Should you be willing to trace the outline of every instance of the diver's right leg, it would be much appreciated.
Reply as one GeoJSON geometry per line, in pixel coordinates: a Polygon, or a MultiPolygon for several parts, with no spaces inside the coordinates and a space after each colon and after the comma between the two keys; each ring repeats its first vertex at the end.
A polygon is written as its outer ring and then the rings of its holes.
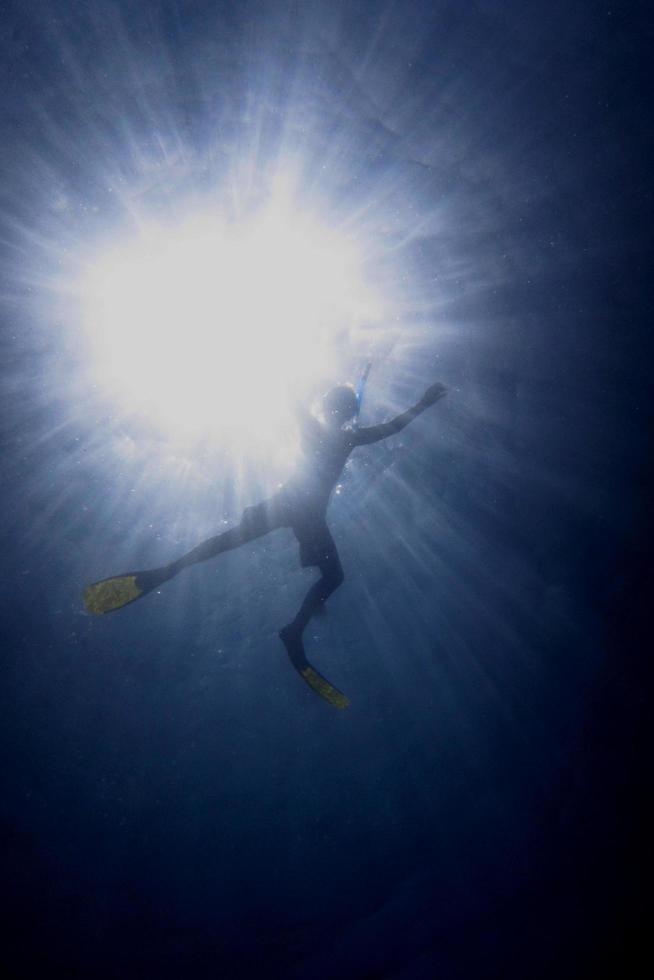
{"type": "Polygon", "coordinates": [[[88,611],[95,614],[102,614],[116,610],[133,602],[167,582],[186,567],[209,559],[223,552],[231,550],[272,530],[283,525],[285,517],[282,506],[274,499],[246,509],[239,525],[207,540],[177,560],[160,568],[126,573],[91,584],[84,590],[84,602],[88,611]]]}
{"type": "Polygon", "coordinates": [[[169,573],[168,577],[172,577],[185,568],[210,559],[224,552],[231,550],[268,533],[278,527],[282,526],[280,518],[270,501],[265,501],[257,505],[245,509],[239,524],[205,541],[165,568],[169,573]]]}

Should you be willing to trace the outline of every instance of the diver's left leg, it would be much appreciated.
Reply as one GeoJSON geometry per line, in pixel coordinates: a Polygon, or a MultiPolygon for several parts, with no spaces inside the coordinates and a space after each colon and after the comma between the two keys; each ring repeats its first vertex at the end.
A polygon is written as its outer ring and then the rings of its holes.
{"type": "Polygon", "coordinates": [[[321,609],[328,598],[344,582],[344,574],[338,554],[335,547],[323,557],[318,564],[322,576],[308,591],[293,621],[286,626],[280,633],[283,640],[299,640],[307,624],[313,615],[321,609]]]}
{"type": "Polygon", "coordinates": [[[344,709],[349,703],[348,698],[314,668],[306,657],[302,637],[303,632],[310,618],[323,607],[326,600],[344,581],[343,571],[335,545],[324,521],[317,521],[312,527],[294,528],[300,544],[302,565],[315,565],[320,569],[321,577],[308,591],[294,620],[282,629],[279,634],[292,664],[305,682],[319,695],[338,709],[344,709]]]}

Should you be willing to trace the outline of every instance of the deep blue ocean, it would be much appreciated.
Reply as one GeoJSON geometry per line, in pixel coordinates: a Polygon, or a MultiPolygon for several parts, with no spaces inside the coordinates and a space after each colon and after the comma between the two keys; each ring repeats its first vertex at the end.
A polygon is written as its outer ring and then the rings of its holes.
{"type": "MultiPolygon", "coordinates": [[[[460,2],[121,0],[2,4],[0,27],[0,430],[2,841],[2,973],[6,978],[193,978],[303,980],[497,980],[635,976],[629,964],[644,940],[647,840],[645,811],[647,700],[643,662],[651,652],[652,536],[651,263],[651,22],[643,4],[460,2]],[[98,618],[84,611],[82,589],[95,579],[165,563],[234,522],[284,477],[278,457],[210,438],[181,445],[150,415],[106,394],[89,370],[85,344],[71,324],[70,270],[104,238],[134,227],[143,211],[167,218],[186,202],[232,201],[232,221],[255,212],[284,160],[293,160],[296,208],[319,211],[370,244],[368,273],[393,302],[392,331],[383,316],[366,329],[374,353],[360,422],[372,425],[413,404],[433,380],[446,383],[449,395],[388,442],[355,451],[328,515],[347,578],[304,634],[309,660],[351,699],[339,712],[311,692],[290,665],[277,634],[293,615],[316,572],[300,567],[293,534],[284,529],[192,569],[126,609],[98,618]]],[[[259,382],[245,369],[224,417],[229,424],[256,398],[259,382]]],[[[367,349],[341,341],[342,381],[355,382],[367,349]]],[[[129,334],[113,343],[119,364],[133,356],[129,334]]]]}

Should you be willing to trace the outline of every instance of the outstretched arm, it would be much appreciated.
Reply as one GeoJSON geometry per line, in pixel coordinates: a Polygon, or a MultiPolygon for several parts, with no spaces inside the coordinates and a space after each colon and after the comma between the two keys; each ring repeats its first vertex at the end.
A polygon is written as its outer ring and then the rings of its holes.
{"type": "Polygon", "coordinates": [[[377,442],[397,433],[404,428],[420,414],[437,401],[444,397],[447,392],[446,386],[438,382],[429,387],[420,401],[410,409],[387,422],[374,426],[357,429],[354,435],[354,446],[360,446],[377,442]]]}

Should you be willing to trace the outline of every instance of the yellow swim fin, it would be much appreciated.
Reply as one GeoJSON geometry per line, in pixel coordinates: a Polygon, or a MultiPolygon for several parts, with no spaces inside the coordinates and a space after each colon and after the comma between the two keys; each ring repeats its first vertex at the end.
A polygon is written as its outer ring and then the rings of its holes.
{"type": "Polygon", "coordinates": [[[166,581],[171,576],[164,568],[139,572],[130,572],[123,575],[110,578],[89,585],[84,591],[84,603],[88,612],[99,615],[114,611],[135,601],[166,581]]]}
{"type": "Polygon", "coordinates": [[[337,709],[342,710],[348,707],[350,703],[349,699],[335,687],[309,663],[306,657],[301,637],[296,635],[292,628],[286,627],[281,630],[279,635],[286,649],[293,666],[307,684],[321,697],[337,709]]]}
{"type": "Polygon", "coordinates": [[[298,671],[307,684],[317,693],[336,708],[342,710],[348,707],[350,703],[348,698],[307,662],[307,666],[298,671]]]}

